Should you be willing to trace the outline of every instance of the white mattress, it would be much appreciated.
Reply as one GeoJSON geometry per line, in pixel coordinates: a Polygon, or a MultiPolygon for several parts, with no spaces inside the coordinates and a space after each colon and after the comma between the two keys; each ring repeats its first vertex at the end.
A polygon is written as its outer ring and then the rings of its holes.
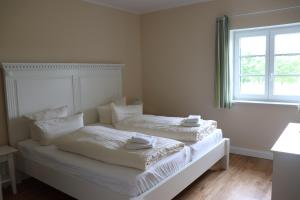
{"type": "Polygon", "coordinates": [[[102,187],[105,187],[110,190],[129,197],[134,197],[148,190],[167,177],[173,174],[181,169],[189,162],[191,157],[189,148],[185,147],[182,151],[176,153],[160,161],[156,164],[146,171],[142,171],[135,169],[105,163],[94,160],[78,155],[62,151],[53,145],[47,146],[41,146],[36,142],[32,140],[26,140],[19,143],[18,146],[20,152],[25,158],[58,170],[75,175],[97,184],[102,187]]]}

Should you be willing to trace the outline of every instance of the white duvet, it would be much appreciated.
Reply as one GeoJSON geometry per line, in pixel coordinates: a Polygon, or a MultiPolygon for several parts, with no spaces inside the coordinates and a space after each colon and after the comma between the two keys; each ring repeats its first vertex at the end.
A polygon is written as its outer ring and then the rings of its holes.
{"type": "Polygon", "coordinates": [[[125,119],[116,123],[115,126],[118,129],[123,130],[140,132],[149,135],[157,136],[162,137],[169,138],[177,140],[191,142],[195,142],[201,140],[205,137],[213,132],[217,127],[217,122],[212,120],[200,120],[200,127],[185,127],[181,126],[181,123],[184,118],[176,117],[170,117],[150,115],[140,115],[142,116],[137,116],[125,119]]]}
{"type": "Polygon", "coordinates": [[[105,162],[118,165],[136,168],[138,169],[145,170],[163,158],[167,157],[169,155],[184,149],[184,144],[175,140],[157,137],[153,148],[136,150],[129,150],[125,148],[128,139],[134,136],[143,134],[131,132],[127,132],[100,126],[87,126],[75,132],[59,138],[56,142],[57,147],[62,150],[82,155],[86,157],[105,162]]]}

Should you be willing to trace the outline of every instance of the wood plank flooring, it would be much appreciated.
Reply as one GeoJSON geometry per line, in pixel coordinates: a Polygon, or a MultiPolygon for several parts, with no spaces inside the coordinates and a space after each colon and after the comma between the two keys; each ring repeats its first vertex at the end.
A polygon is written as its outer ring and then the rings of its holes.
{"type": "MultiPolygon", "coordinates": [[[[174,200],[270,200],[271,198],[272,161],[268,160],[236,155],[232,154],[230,158],[230,169],[225,171],[219,169],[218,164],[208,171],[177,196],[174,200]]],[[[31,178],[18,185],[18,195],[12,195],[10,189],[4,190],[4,200],[74,200],[74,199],[57,190],[38,181],[32,178],[31,178]]]]}
{"type": "Polygon", "coordinates": [[[214,169],[208,171],[182,192],[174,199],[178,200],[247,200],[271,200],[271,190],[272,184],[271,180],[272,176],[272,161],[268,160],[236,155],[231,155],[230,160],[230,169],[226,171],[218,170],[220,168],[216,166],[212,168],[214,169]]]}

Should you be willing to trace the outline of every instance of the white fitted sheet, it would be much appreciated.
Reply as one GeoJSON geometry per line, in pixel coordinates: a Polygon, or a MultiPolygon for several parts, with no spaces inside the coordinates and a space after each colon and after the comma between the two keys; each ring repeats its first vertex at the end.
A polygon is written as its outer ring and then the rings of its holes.
{"type": "Polygon", "coordinates": [[[109,164],[94,160],[78,155],[62,151],[53,145],[47,146],[41,146],[36,142],[32,140],[26,140],[19,143],[18,146],[20,152],[25,158],[66,173],[70,173],[85,179],[88,181],[95,183],[112,191],[130,197],[135,197],[148,190],[167,177],[178,171],[186,165],[190,160],[190,150],[187,146],[182,150],[160,161],[146,171],[109,164]]]}

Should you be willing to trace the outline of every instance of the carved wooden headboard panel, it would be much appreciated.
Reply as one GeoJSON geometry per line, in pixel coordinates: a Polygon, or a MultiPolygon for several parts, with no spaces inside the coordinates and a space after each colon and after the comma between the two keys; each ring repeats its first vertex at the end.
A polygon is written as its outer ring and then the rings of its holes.
{"type": "Polygon", "coordinates": [[[85,124],[95,123],[99,120],[95,108],[99,105],[107,103],[114,99],[122,96],[122,70],[123,64],[85,64],[63,63],[2,63],[5,79],[6,101],[8,117],[9,141],[10,145],[16,146],[17,142],[29,138],[29,130],[22,116],[25,114],[39,111],[44,109],[68,105],[70,115],[71,114],[82,111],[85,115],[85,124]]]}

